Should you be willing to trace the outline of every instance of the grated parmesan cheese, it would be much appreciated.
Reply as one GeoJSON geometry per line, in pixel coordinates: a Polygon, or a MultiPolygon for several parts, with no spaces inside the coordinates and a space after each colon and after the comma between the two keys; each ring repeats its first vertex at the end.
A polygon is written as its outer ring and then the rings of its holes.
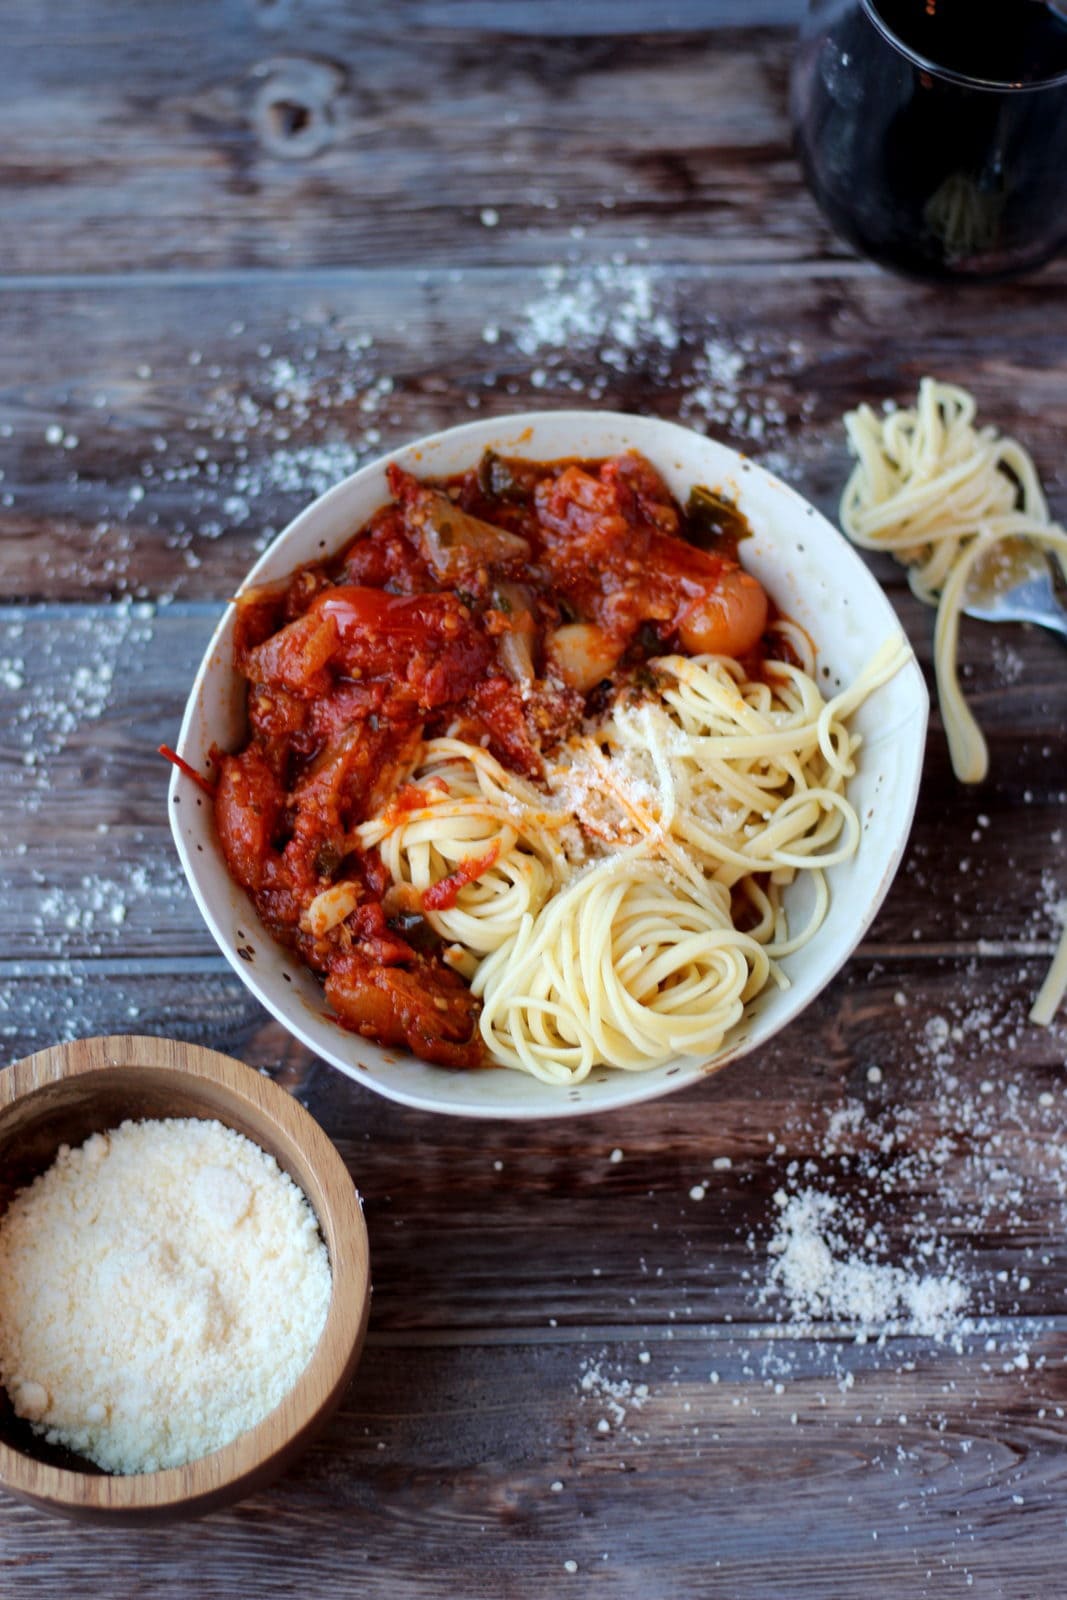
{"type": "Polygon", "coordinates": [[[50,1169],[17,1195],[0,1222],[0,1377],[16,1409],[48,1442],[66,1445],[108,1471],[132,1474],[179,1466],[220,1448],[262,1419],[293,1386],[314,1351],[325,1322],[331,1293],[330,1263],[313,1213],[298,1187],[259,1146],[221,1123],[187,1118],[125,1123],[106,1134],[94,1134],[78,1149],[63,1146],[50,1169]]]}
{"type": "MultiPolygon", "coordinates": [[[[797,1193],[777,1192],[775,1199],[782,1214],[768,1250],[772,1258],[769,1284],[785,1298],[794,1317],[835,1319],[862,1330],[864,1334],[905,1331],[941,1340],[958,1325],[970,1296],[961,1276],[949,1269],[939,1274],[870,1259],[879,1239],[878,1229],[868,1227],[858,1247],[854,1237],[863,1226],[841,1198],[810,1188],[797,1193]]],[[[935,1245],[919,1241],[918,1255],[934,1254],[935,1245]]]]}
{"type": "Polygon", "coordinates": [[[566,745],[554,765],[548,768],[544,777],[555,805],[561,812],[574,818],[581,832],[575,839],[568,834],[563,843],[572,862],[581,863],[600,852],[590,850],[591,841],[621,848],[636,842],[641,835],[634,816],[664,809],[666,802],[655,782],[657,774],[651,759],[639,751],[620,748],[612,751],[609,785],[605,765],[597,750],[581,739],[566,745]]]}

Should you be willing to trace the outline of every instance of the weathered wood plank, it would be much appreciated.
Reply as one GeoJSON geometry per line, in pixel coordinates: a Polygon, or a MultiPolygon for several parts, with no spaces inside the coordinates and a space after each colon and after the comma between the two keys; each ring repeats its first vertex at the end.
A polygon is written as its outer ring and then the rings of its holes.
{"type": "Polygon", "coordinates": [[[480,414],[589,405],[676,417],[764,460],[832,515],[847,471],[841,413],[861,400],[906,399],[927,370],[972,386],[984,417],[1030,444],[1059,514],[1066,517],[1067,324],[1050,316],[1043,279],[1011,287],[976,288],[954,300],[950,322],[938,291],[866,271],[827,278],[699,273],[636,264],[593,272],[583,269],[235,276],[202,283],[147,280],[0,292],[0,596],[15,600],[123,594],[224,597],[247,571],[266,532],[282,527],[314,495],[382,449],[480,414]]]}
{"type": "Polygon", "coordinates": [[[1049,1031],[1029,1028],[1025,1011],[1044,964],[1037,959],[933,964],[898,958],[852,963],[793,1029],[705,1084],[656,1103],[597,1118],[517,1126],[428,1116],[388,1103],[311,1057],[266,1016],[229,971],[187,962],[153,973],[122,963],[28,964],[22,976],[0,975],[0,1037],[5,1061],[62,1038],[117,1031],[158,1033],[211,1044],[268,1071],[307,1105],[339,1148],[364,1196],[373,1246],[376,1329],[389,1333],[493,1328],[502,1338],[561,1326],[748,1327],[754,1338],[796,1318],[790,1302],[767,1292],[779,1192],[836,1195],[862,1225],[880,1230],[871,1258],[904,1263],[926,1239],[937,1241],[929,1271],[950,1271],[966,1288],[968,1315],[978,1318],[1061,1317],[1060,1285],[1067,1273],[1067,1106],[1062,1079],[1067,1019],[1049,1031]]]}
{"type": "MultiPolygon", "coordinates": [[[[204,953],[213,947],[180,874],[165,817],[169,767],[155,754],[159,742],[175,740],[186,696],[215,620],[214,606],[13,607],[0,617],[0,950],[23,955],[166,957],[204,953]]],[[[1055,935],[1054,905],[1067,891],[1062,833],[1067,819],[1067,685],[1062,648],[1053,638],[975,624],[964,631],[963,667],[972,703],[991,740],[991,777],[971,790],[955,784],[935,715],[918,815],[905,866],[869,937],[868,949],[929,944],[978,951],[982,940],[1019,950],[1050,948],[1055,935]]],[[[931,616],[904,592],[899,597],[921,660],[930,671],[931,616]]]]}
{"type": "MultiPolygon", "coordinates": [[[[958,295],[895,282],[850,259],[827,237],[789,155],[784,91],[799,0],[564,7],[555,0],[400,0],[388,8],[299,0],[133,7],[130,0],[90,0],[59,18],[18,5],[3,16],[11,139],[0,164],[6,230],[0,323],[0,600],[49,603],[0,616],[0,1060],[74,1034],[141,1029],[198,1039],[261,1065],[305,1101],[340,1148],[366,1198],[377,1284],[371,1341],[356,1387],[328,1434],[282,1485],[203,1525],[156,1534],[75,1533],[0,1497],[0,1597],[34,1593],[515,1596],[597,1591],[641,1600],[708,1595],[814,1600],[869,1593],[1007,1597],[1057,1593],[1062,1569],[1067,1176],[1066,1023],[1044,1032],[1025,1023],[1063,893],[1067,679],[1054,641],[1012,630],[966,630],[964,667],[993,744],[993,779],[976,792],[954,786],[935,722],[916,830],[904,870],[865,948],[798,1025],[762,1053],[684,1095],[589,1123],[465,1125],[388,1105],[313,1059],[263,1013],[216,955],[180,878],[165,826],[166,772],[151,752],[170,736],[218,604],[248,568],[264,532],[377,449],[478,413],[587,403],[684,417],[761,456],[829,510],[846,470],[839,413],[860,398],[904,397],[928,369],[975,387],[983,414],[1031,442],[1060,515],[1067,513],[1067,329],[1056,309],[1067,265],[1025,284],[958,295]],[[955,1274],[978,1327],[945,1344],[896,1337],[856,1346],[853,1327],[803,1329],[795,1303],[768,1290],[782,1198],[810,1192],[837,1200],[872,1239],[858,1258],[955,1274]],[[194,601],[142,614],[77,603],[127,593],[194,601]],[[650,265],[592,267],[617,251],[650,265]]],[[[878,565],[928,669],[930,622],[886,563],[878,565]]]]}
{"type": "Polygon", "coordinates": [[[785,95],[793,28],[762,32],[758,24],[796,19],[796,5],[686,9],[662,31],[646,6],[618,15],[608,33],[595,26],[605,7],[572,28],[561,24],[561,9],[512,5],[503,23],[483,5],[450,17],[446,6],[408,7],[408,18],[375,5],[197,4],[142,9],[124,0],[92,0],[60,31],[19,7],[5,33],[9,115],[20,136],[7,146],[0,172],[8,271],[244,266],[539,260],[582,231],[582,250],[603,259],[643,233],[655,238],[660,253],[700,260],[804,259],[833,249],[791,157],[785,95]]]}
{"type": "Polygon", "coordinates": [[[957,1355],[908,1343],[887,1351],[820,1352],[783,1344],[767,1372],[745,1341],[679,1338],[649,1347],[645,1366],[634,1344],[402,1349],[371,1342],[348,1400],[322,1440],[275,1488],[201,1524],[131,1534],[99,1528],[86,1533],[0,1498],[0,1591],[82,1592],[95,1585],[123,1595],[185,1596],[194,1572],[197,1596],[214,1600],[240,1592],[264,1597],[398,1593],[416,1600],[593,1593],[647,1600],[722,1594],[742,1600],[833,1600],[871,1589],[948,1600],[972,1594],[1016,1600],[1058,1592],[1065,1428],[1055,1366],[1027,1374],[992,1372],[981,1349],[957,1355]],[[626,1395],[620,1424],[599,1381],[582,1390],[585,1373],[646,1392],[626,1395]]]}
{"type": "Polygon", "coordinates": [[[804,12],[803,0],[694,0],[672,0],[653,14],[645,0],[586,0],[579,10],[565,0],[545,0],[533,6],[526,0],[403,0],[390,12],[397,25],[446,29],[474,29],[553,38],[629,34],[647,35],[683,31],[704,32],[717,29],[796,28],[804,12]]]}

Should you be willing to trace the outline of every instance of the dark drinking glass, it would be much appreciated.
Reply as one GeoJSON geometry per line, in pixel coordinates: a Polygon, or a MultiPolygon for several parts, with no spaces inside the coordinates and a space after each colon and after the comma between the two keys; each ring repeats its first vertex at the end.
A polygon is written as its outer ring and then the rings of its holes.
{"type": "Polygon", "coordinates": [[[1067,0],[811,0],[793,75],[792,96],[798,151],[812,192],[834,229],[859,250],[887,266],[924,276],[1003,277],[1039,265],[1067,243],[1067,0]]]}

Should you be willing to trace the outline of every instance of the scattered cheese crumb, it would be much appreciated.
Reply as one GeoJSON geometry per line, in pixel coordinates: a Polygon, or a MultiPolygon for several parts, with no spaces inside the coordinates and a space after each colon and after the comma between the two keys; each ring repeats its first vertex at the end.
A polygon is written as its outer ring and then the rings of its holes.
{"type": "Polygon", "coordinates": [[[769,1245],[771,1286],[787,1298],[792,1316],[829,1317],[853,1324],[864,1336],[881,1333],[887,1325],[942,1339],[958,1319],[967,1302],[969,1293],[960,1278],[949,1271],[937,1276],[869,1258],[878,1240],[871,1228],[862,1237],[859,1219],[852,1215],[842,1199],[809,1188],[791,1196],[774,1197],[781,1208],[777,1229],[769,1245]]]}

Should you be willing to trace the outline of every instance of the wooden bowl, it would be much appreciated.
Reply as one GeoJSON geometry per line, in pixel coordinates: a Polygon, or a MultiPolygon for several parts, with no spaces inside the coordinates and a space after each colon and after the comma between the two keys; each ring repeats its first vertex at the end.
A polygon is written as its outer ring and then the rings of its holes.
{"type": "Polygon", "coordinates": [[[85,1040],[43,1051],[0,1072],[0,1215],[17,1191],[50,1166],[61,1144],[74,1145],[129,1118],[195,1117],[219,1120],[265,1149],[301,1188],[316,1215],[331,1263],[332,1290],[326,1323],[311,1360],[289,1393],[262,1421],[219,1450],[181,1467],[130,1476],[108,1474],[64,1449],[49,1445],[16,1416],[5,1392],[0,1388],[0,1486],[44,1509],[79,1519],[134,1524],[159,1523],[202,1514],[260,1488],[292,1462],[338,1405],[358,1363],[366,1331],[370,1296],[368,1243],[358,1194],[338,1153],[309,1114],[276,1084],[233,1058],[199,1047],[157,1038],[120,1036],[85,1040]]]}

